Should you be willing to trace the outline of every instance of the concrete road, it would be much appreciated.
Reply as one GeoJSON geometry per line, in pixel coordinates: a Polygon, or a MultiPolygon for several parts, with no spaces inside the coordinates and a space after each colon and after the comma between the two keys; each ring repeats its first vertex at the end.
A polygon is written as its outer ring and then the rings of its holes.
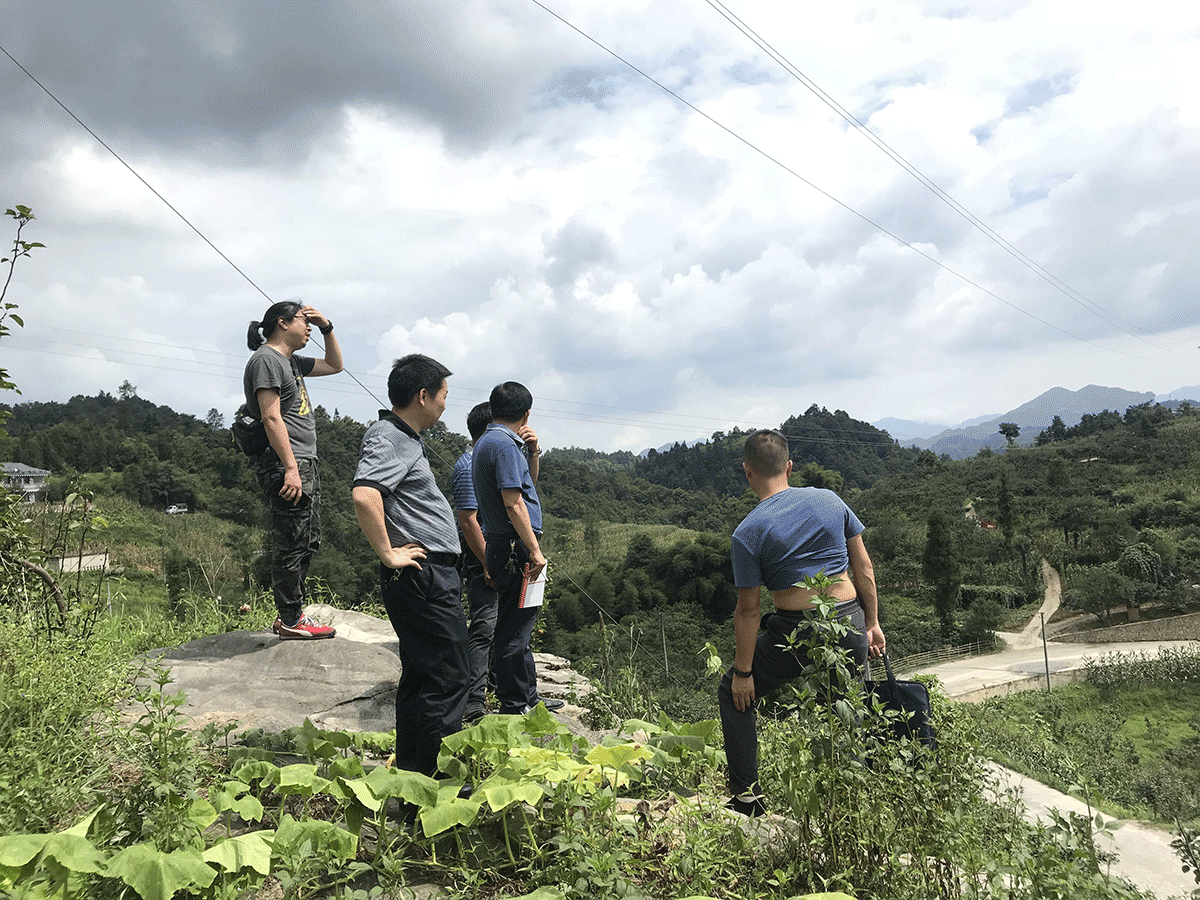
{"type": "Polygon", "coordinates": [[[1100,644],[1057,643],[1050,640],[1044,654],[1042,646],[1009,649],[992,654],[958,659],[920,670],[924,673],[937,675],[947,693],[957,699],[973,701],[1046,685],[1047,658],[1052,686],[1069,682],[1080,676],[1085,658],[1096,659],[1107,653],[1146,653],[1156,655],[1159,647],[1178,647],[1194,645],[1194,641],[1135,642],[1100,644]]]}
{"type": "MultiPolygon", "coordinates": [[[[1041,646],[1005,650],[994,654],[957,660],[921,670],[925,673],[937,675],[947,693],[956,699],[975,701],[1020,690],[1046,688],[1047,658],[1051,684],[1056,686],[1073,680],[1082,673],[1084,660],[1115,652],[1157,654],[1159,647],[1194,646],[1192,641],[1168,641],[1156,643],[1138,642],[1096,645],[1048,643],[1044,654],[1041,646]]],[[[1180,860],[1170,846],[1173,835],[1167,830],[1126,820],[1110,839],[1104,837],[1097,843],[1100,849],[1115,852],[1119,857],[1109,870],[1161,898],[1188,897],[1198,886],[1190,874],[1183,873],[1180,860]]],[[[1026,806],[1026,817],[1031,821],[1049,821],[1048,809],[1086,813],[1088,809],[1083,802],[995,764],[1001,787],[1019,788],[1026,806]]]]}

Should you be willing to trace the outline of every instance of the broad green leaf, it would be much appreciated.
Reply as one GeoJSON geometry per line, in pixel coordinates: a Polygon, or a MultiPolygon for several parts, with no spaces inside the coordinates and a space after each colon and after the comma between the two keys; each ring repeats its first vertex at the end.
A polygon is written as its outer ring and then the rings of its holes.
{"type": "Polygon", "coordinates": [[[306,842],[310,843],[313,850],[317,855],[327,852],[331,852],[343,860],[353,858],[356,853],[357,840],[353,834],[329,822],[306,819],[299,822],[290,815],[284,815],[276,831],[272,844],[274,848],[284,848],[291,851],[296,851],[306,842]]]}
{"type": "Polygon", "coordinates": [[[203,859],[208,863],[216,866],[223,871],[234,872],[250,868],[262,875],[270,874],[274,831],[256,831],[221,840],[203,853],[203,859]]]}
{"type": "Polygon", "coordinates": [[[575,778],[586,766],[566,752],[547,748],[526,746],[513,748],[509,755],[518,766],[524,766],[530,777],[543,780],[553,784],[575,778]]]}
{"type": "Polygon", "coordinates": [[[381,796],[376,792],[377,788],[368,783],[366,779],[360,778],[356,779],[341,779],[340,782],[346,791],[362,806],[372,811],[378,811],[386,800],[386,796],[381,796]]]}
{"type": "Polygon", "coordinates": [[[651,739],[654,745],[661,748],[677,758],[684,756],[686,752],[700,753],[706,747],[705,738],[695,735],[669,734],[661,734],[651,739]]]}
{"type": "Polygon", "coordinates": [[[84,836],[64,832],[52,835],[42,851],[42,860],[53,860],[63,868],[75,872],[97,873],[105,870],[106,857],[84,836]]]}
{"type": "Polygon", "coordinates": [[[347,830],[354,835],[357,839],[361,839],[361,831],[363,822],[365,818],[364,807],[354,804],[350,804],[344,809],[343,814],[347,830]]]}
{"type": "Polygon", "coordinates": [[[560,730],[566,730],[565,726],[545,708],[544,704],[539,703],[535,708],[522,717],[524,731],[531,736],[540,737],[557,734],[560,730]]]}
{"type": "Polygon", "coordinates": [[[352,756],[350,757],[339,757],[330,763],[328,769],[329,777],[334,779],[341,778],[361,778],[366,774],[361,761],[358,757],[352,756]]]}
{"type": "MultiPolygon", "coordinates": [[[[390,797],[394,797],[419,806],[429,806],[437,802],[438,786],[435,780],[423,774],[405,770],[390,769],[379,765],[358,782],[367,786],[372,796],[381,801],[390,797]]],[[[363,803],[369,808],[378,809],[378,804],[363,803]]],[[[354,783],[348,781],[345,784],[349,787],[354,783]]]]}
{"type": "Polygon", "coordinates": [[[143,900],[171,900],[178,893],[195,885],[204,888],[210,886],[218,872],[206,864],[200,852],[190,849],[183,849],[165,853],[148,844],[138,844],[121,851],[108,863],[107,872],[109,876],[119,878],[136,891],[143,900]]]}
{"type": "Polygon", "coordinates": [[[249,786],[243,783],[235,781],[229,781],[221,788],[210,790],[209,799],[218,813],[230,811],[246,821],[260,821],[264,811],[261,802],[252,795],[248,794],[249,786]]]}
{"type": "Polygon", "coordinates": [[[306,796],[312,796],[325,790],[330,785],[330,781],[316,774],[316,766],[312,764],[294,764],[280,768],[277,789],[281,794],[298,794],[306,796]]]}
{"type": "MultiPolygon", "coordinates": [[[[645,732],[649,737],[660,733],[664,730],[663,725],[651,723],[640,719],[627,719],[622,722],[621,729],[621,733],[629,733],[640,730],[645,732]]],[[[660,718],[666,718],[664,713],[660,718]]]]}
{"type": "Polygon", "coordinates": [[[47,834],[14,834],[0,837],[0,865],[9,868],[21,868],[36,857],[53,835],[47,834]]]}
{"type": "Polygon", "coordinates": [[[513,899],[516,900],[565,900],[566,895],[562,891],[555,887],[540,887],[533,892],[513,899]]]}
{"type": "Polygon", "coordinates": [[[638,760],[648,759],[652,754],[645,746],[639,743],[624,743],[613,747],[603,746],[594,747],[586,756],[587,761],[597,765],[610,767],[615,769],[638,760]]]}
{"type": "Polygon", "coordinates": [[[188,810],[187,819],[201,831],[207,828],[217,820],[219,814],[213,805],[206,799],[197,796],[191,803],[188,810]]]}
{"type": "Polygon", "coordinates": [[[423,808],[420,813],[420,818],[424,832],[427,837],[433,837],[456,826],[469,826],[475,822],[482,804],[474,799],[459,799],[455,797],[444,802],[440,801],[435,806],[423,808]]]}
{"type": "Polygon", "coordinates": [[[252,758],[241,761],[233,767],[230,773],[234,778],[247,783],[257,779],[269,784],[275,783],[279,776],[279,767],[273,763],[266,760],[252,758]]]}
{"type": "Polygon", "coordinates": [[[498,812],[518,802],[523,802],[535,807],[545,796],[543,788],[537,783],[526,781],[525,782],[489,784],[485,781],[476,791],[476,796],[481,795],[487,803],[492,812],[498,812]]]}

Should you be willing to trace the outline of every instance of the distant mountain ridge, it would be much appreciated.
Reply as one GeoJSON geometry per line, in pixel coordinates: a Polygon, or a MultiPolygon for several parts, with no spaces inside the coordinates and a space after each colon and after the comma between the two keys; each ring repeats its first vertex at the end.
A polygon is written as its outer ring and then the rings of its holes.
{"type": "MultiPolygon", "coordinates": [[[[1018,445],[1031,445],[1057,414],[1068,427],[1078,424],[1084,415],[1110,410],[1123,414],[1129,407],[1151,402],[1174,406],[1187,402],[1200,406],[1200,385],[1180,387],[1167,394],[1129,391],[1121,388],[1088,385],[1076,391],[1057,386],[1008,412],[973,417],[953,426],[942,423],[933,423],[890,417],[870,423],[873,427],[884,431],[901,446],[913,446],[958,458],[972,456],[985,446],[1001,450],[1008,442],[998,431],[999,423],[1012,422],[1021,428],[1018,445]]],[[[707,442],[703,439],[667,443],[656,449],[658,453],[668,452],[677,444],[692,448],[707,442]]],[[[652,450],[648,448],[638,454],[638,458],[646,459],[652,450]]]]}
{"type": "Polygon", "coordinates": [[[974,455],[985,447],[999,449],[1006,446],[1007,441],[998,431],[998,425],[1007,422],[1015,423],[1022,431],[1016,443],[1024,445],[1032,444],[1038,434],[1058,415],[1067,427],[1077,425],[1084,415],[1113,410],[1123,414],[1129,407],[1156,401],[1155,393],[1129,391],[1118,388],[1090,385],[1076,391],[1055,387],[1014,409],[977,424],[945,430],[931,437],[911,441],[911,445],[959,459],[974,455]]]}

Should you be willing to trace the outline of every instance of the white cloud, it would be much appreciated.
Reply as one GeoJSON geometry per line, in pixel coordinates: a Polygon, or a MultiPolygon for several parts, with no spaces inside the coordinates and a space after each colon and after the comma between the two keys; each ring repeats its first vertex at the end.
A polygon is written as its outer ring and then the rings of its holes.
{"type": "MultiPolygon", "coordinates": [[[[57,7],[20,6],[7,45],[273,298],[301,296],[334,318],[349,366],[378,397],[391,359],[419,350],[451,367],[451,426],[498,381],[515,377],[533,389],[546,443],[636,449],[739,425],[772,425],[817,403],[862,418],[960,419],[1013,407],[1056,384],[1074,388],[1093,382],[1163,392],[1194,381],[1197,273],[1192,251],[1200,234],[1200,116],[1191,86],[1200,74],[1200,12],[1154,3],[1091,10],[1083,22],[1073,2],[753,5],[740,10],[747,22],[891,146],[1008,240],[1087,297],[1069,299],[951,211],[708,8],[676,2],[559,3],[560,13],[796,172],[1011,306],[901,245],[679,103],[541,11],[480,0],[463,5],[354,6],[332,26],[309,14],[281,19],[278,4],[115,5],[105,20],[66,21],[57,7]]],[[[134,382],[142,395],[194,414],[236,406],[246,325],[268,302],[13,68],[0,75],[0,144],[12,197],[39,213],[27,236],[48,245],[20,266],[12,294],[31,327],[5,340],[6,365],[29,399],[59,399],[134,382]]],[[[377,402],[345,377],[313,385],[316,400],[366,420],[377,402]]]]}

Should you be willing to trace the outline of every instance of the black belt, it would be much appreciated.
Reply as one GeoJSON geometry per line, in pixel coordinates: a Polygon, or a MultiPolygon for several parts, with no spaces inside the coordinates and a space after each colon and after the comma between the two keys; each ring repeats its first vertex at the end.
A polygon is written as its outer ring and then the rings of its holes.
{"type": "Polygon", "coordinates": [[[434,565],[456,567],[460,558],[460,554],[456,553],[442,552],[426,552],[425,562],[426,561],[434,565]]]}

